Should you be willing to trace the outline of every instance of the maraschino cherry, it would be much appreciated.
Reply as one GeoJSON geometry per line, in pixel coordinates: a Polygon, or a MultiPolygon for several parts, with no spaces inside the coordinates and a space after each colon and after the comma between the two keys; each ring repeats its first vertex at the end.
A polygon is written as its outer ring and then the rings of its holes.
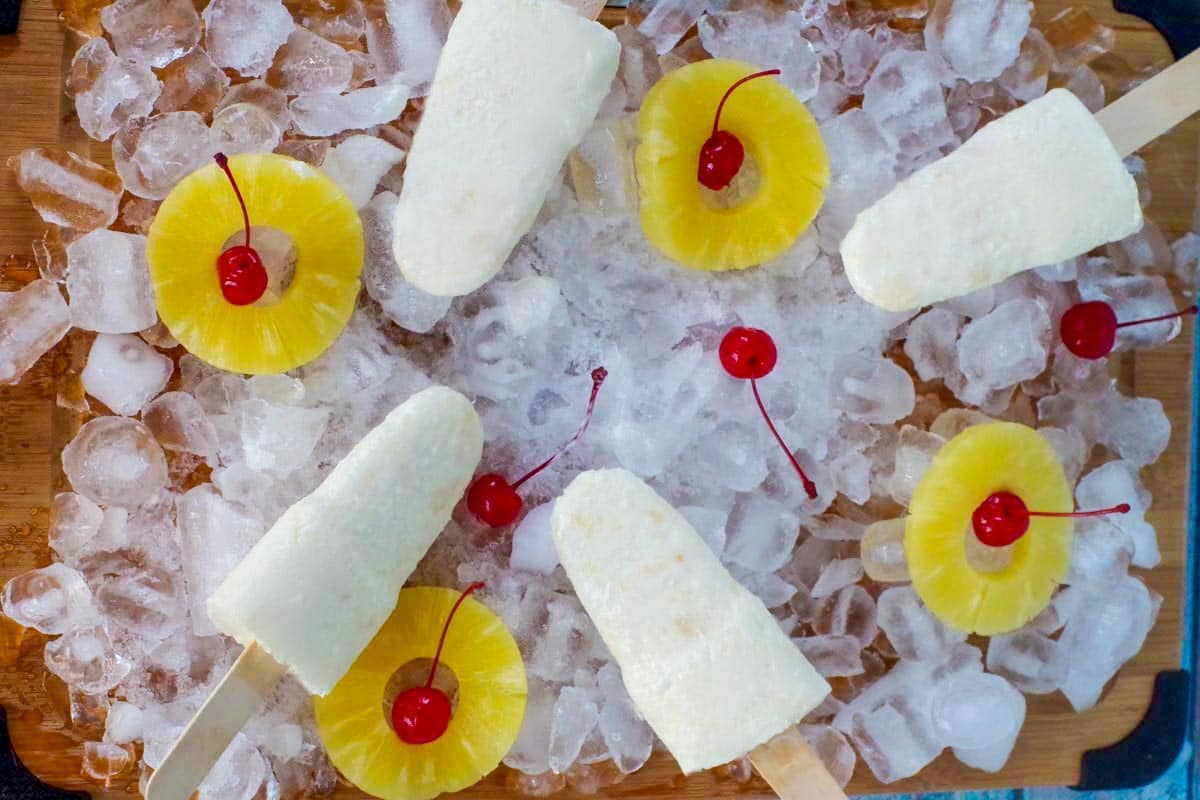
{"type": "Polygon", "coordinates": [[[1195,305],[1177,312],[1155,317],[1118,323],[1113,307],[1104,301],[1092,301],[1074,305],[1063,315],[1060,326],[1060,334],[1063,342],[1070,352],[1082,359],[1098,359],[1107,356],[1114,349],[1117,330],[1121,328],[1157,322],[1197,313],[1199,307],[1195,305]]]}
{"type": "Polygon", "coordinates": [[[452,714],[452,703],[446,693],[434,687],[433,682],[450,625],[457,611],[469,595],[484,587],[484,583],[478,582],[470,585],[460,596],[451,609],[444,624],[428,678],[425,684],[409,688],[400,693],[393,703],[391,712],[392,726],[397,736],[407,744],[417,745],[430,743],[440,738],[448,728],[452,714]]]}
{"type": "Polygon", "coordinates": [[[484,474],[473,481],[467,492],[467,506],[469,511],[486,524],[495,527],[504,527],[514,523],[523,508],[523,502],[517,491],[524,483],[545,469],[582,437],[590,424],[599,390],[607,376],[607,369],[600,367],[592,371],[592,388],[584,420],[574,435],[550,457],[520,478],[511,484],[502,476],[496,473],[484,474]]]}
{"type": "Polygon", "coordinates": [[[798,474],[808,496],[814,500],[817,496],[816,486],[808,477],[776,428],[765,407],[758,390],[757,380],[773,372],[778,356],[776,345],[768,333],[760,329],[739,326],[731,329],[724,337],[719,348],[719,357],[722,365],[728,374],[737,379],[749,380],[756,403],[771,432],[798,474]]]}
{"type": "Polygon", "coordinates": [[[1126,502],[1107,509],[1078,512],[1050,512],[1030,511],[1023,500],[1016,494],[1006,491],[997,491],[988,496],[972,513],[972,524],[975,535],[982,544],[993,547],[1004,547],[1016,542],[1029,530],[1031,517],[1061,517],[1079,518],[1128,513],[1132,508],[1126,502]]]}
{"type": "Polygon", "coordinates": [[[226,174],[233,188],[244,218],[245,241],[244,245],[233,246],[221,253],[216,264],[222,293],[228,303],[238,306],[249,305],[259,300],[267,290],[269,277],[261,256],[251,245],[251,227],[247,208],[237,183],[229,166],[227,157],[222,153],[217,153],[213,156],[217,164],[226,174]]]}
{"type": "Polygon", "coordinates": [[[745,157],[745,147],[735,134],[719,128],[720,118],[724,107],[731,94],[740,86],[754,79],[780,74],[780,69],[771,69],[746,76],[737,81],[724,93],[716,111],[711,135],[703,144],[699,154],[698,179],[701,184],[712,191],[721,191],[732,183],[743,165],[745,157]]]}

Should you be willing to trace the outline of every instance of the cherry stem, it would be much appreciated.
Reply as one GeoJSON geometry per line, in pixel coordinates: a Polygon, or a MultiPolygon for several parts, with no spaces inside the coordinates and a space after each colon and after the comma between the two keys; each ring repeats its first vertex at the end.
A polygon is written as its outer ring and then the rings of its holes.
{"type": "Polygon", "coordinates": [[[556,452],[546,460],[527,473],[511,485],[513,490],[520,488],[524,483],[546,468],[578,441],[585,433],[590,424],[599,391],[608,374],[604,367],[597,367],[591,374],[593,383],[587,409],[582,423],[574,435],[556,452]]]}
{"type": "Polygon", "coordinates": [[[1123,514],[1127,513],[1132,509],[1129,503],[1122,503],[1109,508],[1091,511],[1061,512],[1049,512],[1027,511],[1027,514],[1032,517],[1076,518],[1095,517],[1116,513],[1123,514]]]}
{"type": "Polygon", "coordinates": [[[714,136],[718,133],[720,118],[724,107],[731,94],[742,85],[752,80],[763,77],[782,74],[779,68],[754,73],[746,76],[733,83],[725,92],[718,106],[714,119],[712,134],[714,136]]]}
{"type": "Polygon", "coordinates": [[[485,582],[475,582],[468,586],[461,594],[451,609],[444,624],[425,688],[432,688],[434,680],[447,635],[452,621],[459,608],[470,595],[476,591],[485,587],[485,582]]]}
{"type": "Polygon", "coordinates": [[[222,153],[218,152],[213,157],[218,166],[225,172],[234,191],[241,209],[244,220],[245,238],[245,247],[250,248],[251,244],[251,227],[246,204],[241,193],[237,182],[229,166],[227,157],[222,153]]]}
{"type": "Polygon", "coordinates": [[[1176,312],[1156,317],[1118,323],[1115,327],[1120,328],[1163,321],[1187,315],[1196,315],[1200,309],[1200,305],[1195,305],[1176,312]]]}
{"type": "Polygon", "coordinates": [[[816,499],[817,495],[816,486],[809,478],[781,436],[771,418],[760,395],[757,384],[757,379],[752,377],[750,382],[755,400],[767,425],[799,476],[806,492],[810,499],[816,499]]]}

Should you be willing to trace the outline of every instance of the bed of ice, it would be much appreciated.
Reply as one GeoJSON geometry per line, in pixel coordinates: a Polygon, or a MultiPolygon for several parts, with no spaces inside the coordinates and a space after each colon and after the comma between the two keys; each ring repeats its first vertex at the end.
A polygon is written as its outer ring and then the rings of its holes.
{"type": "MultiPolygon", "coordinates": [[[[204,614],[205,597],[287,506],[316,486],[343,454],[396,404],[432,381],[471,395],[486,425],[485,469],[515,476],[548,454],[578,426],[595,365],[610,372],[586,439],[523,489],[529,512],[512,531],[486,529],[459,512],[413,577],[418,583],[460,587],[484,579],[483,601],[503,615],[522,647],[530,682],[525,726],[507,759],[510,789],[540,796],[569,785],[591,793],[641,768],[656,745],[557,562],[548,534],[548,504],[579,469],[617,464],[644,476],[688,517],[737,578],[759,596],[835,689],[802,727],[838,779],[847,780],[859,759],[885,783],[915,774],[948,748],[968,766],[1001,769],[1025,716],[1024,694],[1061,693],[1078,711],[1090,707],[1122,664],[1138,651],[1162,601],[1133,573],[1159,563],[1155,532],[1142,518],[1152,499],[1138,476],[1167,446],[1171,428],[1158,400],[1122,395],[1101,363],[1076,360],[1057,343],[1056,320],[1077,299],[1107,299],[1124,319],[1174,310],[1168,281],[1194,288],[1200,252],[1196,233],[1169,244],[1152,222],[1132,238],[914,314],[885,313],[858,300],[842,274],[836,247],[857,212],[910,172],[954,148],[983,123],[1054,86],[1067,86],[1093,108],[1144,77],[1109,53],[1113,33],[1074,11],[1034,30],[1025,0],[924,0],[852,7],[827,0],[633,2],[614,90],[538,221],[495,281],[452,304],[406,286],[390,258],[390,215],[403,180],[403,156],[451,16],[443,0],[212,0],[200,16],[190,0],[116,0],[74,58],[68,87],[85,132],[111,144],[117,173],[59,149],[29,150],[12,163],[51,231],[37,249],[44,279],[0,298],[0,382],[14,382],[74,324],[79,347],[91,347],[82,376],[87,400],[61,399],[90,419],[62,456],[73,491],[55,498],[50,542],[56,563],[9,581],[1,597],[7,615],[50,636],[44,661],[70,687],[72,718],[105,719],[102,739],[85,743],[84,772],[101,781],[148,775],[237,653],[204,614]],[[281,151],[323,165],[361,206],[367,244],[363,297],[345,333],[323,357],[290,375],[245,377],[219,371],[180,351],[155,316],[143,238],[159,199],[214,152],[281,151]],[[637,224],[631,129],[642,97],[662,73],[710,54],[772,66],[821,121],[834,177],[816,226],[778,261],[738,274],[693,273],[650,250],[637,224]],[[1082,508],[1132,502],[1133,514],[1080,523],[1069,580],[1049,609],[1022,630],[977,646],[934,620],[908,585],[895,522],[943,437],[928,429],[943,410],[960,405],[1039,426],[1060,452],[1082,508]],[[741,323],[770,330],[780,347],[779,368],[761,383],[767,407],[820,492],[810,501],[755,410],[748,387],[725,376],[714,353],[724,330],[741,323]]],[[[299,685],[290,680],[236,740],[200,791],[202,800],[243,800],[328,791],[336,784],[299,685]]],[[[1156,346],[1179,334],[1178,321],[1123,330],[1120,348],[1156,346]]],[[[1144,163],[1129,159],[1148,203],[1144,163]]],[[[724,773],[746,781],[749,765],[735,762],[724,773]]]]}

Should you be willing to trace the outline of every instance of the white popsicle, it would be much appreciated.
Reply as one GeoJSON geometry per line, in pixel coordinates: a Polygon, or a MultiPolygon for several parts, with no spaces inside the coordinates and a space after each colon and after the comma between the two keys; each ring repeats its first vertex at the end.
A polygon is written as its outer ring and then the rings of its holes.
{"type": "Polygon", "coordinates": [[[408,160],[394,225],[394,253],[405,278],[422,291],[443,297],[470,293],[496,275],[518,241],[532,225],[569,152],[581,141],[608,93],[619,62],[620,46],[615,34],[556,0],[465,0],[450,30],[408,160]]]}
{"type": "Polygon", "coordinates": [[[557,501],[552,516],[552,534],[563,565],[581,601],[622,670],[623,679],[637,708],[672,753],[685,774],[740,758],[797,723],[828,694],[831,689],[779,627],[762,603],[730,575],[684,517],[633,474],[622,470],[602,470],[580,474],[557,501]]]}
{"type": "Polygon", "coordinates": [[[855,290],[869,302],[892,311],[912,309],[991,285],[1027,268],[1056,263],[1135,232],[1143,226],[1137,188],[1105,130],[1072,93],[1059,88],[989,124],[958,149],[909,177],[873,206],[861,212],[840,246],[846,274],[855,290]]]}
{"type": "Polygon", "coordinates": [[[341,461],[318,488],[289,508],[208,600],[209,616],[220,629],[244,644],[255,643],[292,672],[313,693],[321,696],[331,690],[392,612],[400,589],[449,519],[482,456],[482,425],[468,400],[453,390],[435,386],[420,392],[395,409],[341,461]]]}

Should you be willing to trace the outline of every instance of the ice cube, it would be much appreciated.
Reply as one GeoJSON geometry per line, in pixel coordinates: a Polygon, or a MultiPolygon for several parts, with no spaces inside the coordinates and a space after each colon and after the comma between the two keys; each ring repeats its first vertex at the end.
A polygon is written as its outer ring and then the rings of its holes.
{"type": "Polygon", "coordinates": [[[957,75],[969,81],[979,82],[996,78],[1016,61],[1024,38],[1030,26],[1032,6],[1027,0],[934,0],[924,32],[926,48],[930,53],[941,57],[957,75]]]}
{"type": "Polygon", "coordinates": [[[126,416],[135,415],[165,388],[174,368],[170,359],[155,350],[138,337],[130,334],[100,334],[95,339],[89,352],[87,362],[81,376],[83,386],[87,394],[102,402],[115,413],[126,416]]]}
{"type": "Polygon", "coordinates": [[[737,576],[740,583],[748,590],[760,599],[766,607],[772,609],[784,606],[797,591],[797,587],[789,583],[773,573],[746,573],[737,576]]]}
{"type": "Polygon", "coordinates": [[[220,632],[207,615],[207,601],[213,592],[266,531],[262,523],[225,500],[209,485],[202,485],[188,492],[179,500],[177,514],[183,561],[183,569],[193,629],[197,636],[209,636],[220,632]]]}
{"type": "Polygon", "coordinates": [[[358,44],[364,32],[365,15],[362,0],[302,0],[300,4],[290,7],[298,23],[322,37],[348,48],[352,48],[358,44]]]}
{"type": "Polygon", "coordinates": [[[122,188],[121,180],[110,169],[57,146],[28,149],[9,160],[9,165],[15,172],[17,183],[30,199],[37,211],[46,222],[84,232],[106,227],[116,219],[122,188]]]}
{"type": "Polygon", "coordinates": [[[726,540],[726,527],[729,516],[727,512],[721,510],[699,506],[683,506],[678,509],[706,543],[716,556],[721,557],[724,552],[726,540]]]}
{"type": "Polygon", "coordinates": [[[797,517],[783,505],[759,494],[743,496],[735,505],[728,521],[725,554],[726,559],[754,572],[773,572],[788,562],[799,533],[799,523],[797,517]]]}
{"type": "Polygon", "coordinates": [[[288,473],[306,464],[329,421],[330,413],[327,409],[301,408],[272,404],[260,399],[251,399],[242,404],[241,432],[247,465],[253,469],[288,473]]]}
{"type": "Polygon", "coordinates": [[[313,93],[300,96],[291,102],[290,109],[297,129],[308,136],[330,136],[345,130],[361,129],[386,123],[398,118],[406,106],[410,95],[409,87],[403,84],[389,84],[353,90],[344,94],[326,93],[313,93]]]}
{"type": "Polygon", "coordinates": [[[934,307],[910,322],[904,346],[905,353],[911,361],[921,380],[928,381],[944,378],[956,372],[958,355],[956,343],[964,322],[960,315],[946,308],[934,307]]]}
{"type": "Polygon", "coordinates": [[[1083,478],[1078,485],[1075,492],[1077,506],[1081,509],[1096,509],[1107,508],[1126,502],[1132,507],[1128,513],[1110,515],[1102,519],[1105,524],[1117,528],[1125,534],[1133,545],[1132,564],[1144,568],[1150,568],[1158,564],[1161,558],[1155,530],[1145,519],[1145,513],[1150,505],[1150,496],[1140,481],[1136,464],[1124,461],[1113,461],[1098,467],[1083,478]]]}
{"type": "Polygon", "coordinates": [[[209,149],[214,152],[220,152],[227,155],[272,152],[282,141],[282,132],[269,113],[260,106],[250,103],[234,103],[224,107],[214,115],[209,132],[209,149]]]}
{"type": "Polygon", "coordinates": [[[559,563],[558,554],[550,534],[550,516],[554,506],[553,501],[538,506],[529,511],[514,530],[510,563],[511,568],[537,574],[548,575],[552,574],[559,563]]]}
{"type": "Polygon", "coordinates": [[[186,622],[186,603],[182,577],[178,565],[178,548],[169,524],[141,530],[142,526],[135,518],[130,526],[135,529],[134,536],[141,537],[142,549],[95,553],[80,560],[79,569],[87,578],[95,593],[96,604],[109,629],[118,628],[121,635],[144,640],[142,644],[149,649],[154,644],[182,632],[186,622]],[[155,553],[151,541],[160,537],[169,543],[171,553],[155,553]]]}
{"type": "Polygon", "coordinates": [[[112,780],[128,770],[133,763],[133,755],[130,749],[116,744],[89,741],[84,743],[84,751],[81,769],[84,775],[107,786],[112,780]]]}
{"type": "MultiPolygon", "coordinates": [[[[1085,301],[1102,301],[1108,303],[1121,321],[1132,321],[1168,315],[1176,311],[1175,297],[1164,279],[1157,275],[1114,275],[1089,271],[1079,281],[1080,296],[1085,301]]],[[[1142,324],[1118,329],[1115,350],[1134,350],[1162,345],[1178,336],[1183,325],[1178,317],[1166,321],[1142,324]]]]}
{"type": "Polygon", "coordinates": [[[943,149],[957,144],[958,139],[950,125],[940,82],[941,66],[934,54],[898,49],[884,53],[864,88],[862,108],[872,118],[901,154],[898,177],[903,177],[918,166],[939,157],[943,149]]]}
{"type": "Polygon", "coordinates": [[[128,659],[115,651],[106,629],[99,625],[92,627],[78,628],[46,644],[45,661],[48,670],[73,687],[88,694],[105,694],[128,675],[132,667],[128,659]]]}
{"type": "Polygon", "coordinates": [[[362,280],[367,293],[376,301],[391,320],[405,329],[418,333],[428,332],[449,310],[451,299],[429,295],[406,281],[396,263],[392,243],[392,222],[398,199],[392,192],[382,192],[373,198],[361,212],[365,252],[362,280]]]}
{"type": "Polygon", "coordinates": [[[285,133],[289,129],[292,119],[287,97],[283,92],[269,85],[261,79],[232,86],[223,96],[215,111],[218,113],[232,105],[246,103],[256,106],[270,117],[280,131],[285,133]]]}
{"type": "Polygon", "coordinates": [[[164,86],[154,108],[157,112],[190,111],[207,114],[213,111],[230,85],[230,79],[212,60],[205,50],[198,48],[174,61],[159,72],[164,86]]]}
{"type": "Polygon", "coordinates": [[[343,92],[349,87],[353,69],[351,58],[343,48],[300,26],[296,26],[275,54],[274,61],[266,75],[267,82],[290,95],[312,92],[343,92]]]}
{"type": "Polygon", "coordinates": [[[644,13],[648,10],[638,27],[639,32],[650,39],[654,44],[656,51],[660,56],[672,50],[710,7],[710,0],[642,0],[640,4],[644,13]]]}
{"type": "Polygon", "coordinates": [[[120,129],[113,141],[113,156],[114,164],[128,191],[142,197],[159,200],[165,198],[178,182],[205,163],[213,152],[209,130],[200,114],[190,111],[177,111],[129,122],[120,129]]]}
{"type": "Polygon", "coordinates": [[[1122,665],[1139,651],[1157,616],[1158,602],[1139,579],[1127,576],[1111,591],[1086,596],[1071,616],[1059,640],[1069,657],[1069,671],[1061,690],[1076,711],[1083,711],[1093,706],[1107,683],[1122,665]]]}
{"type": "Polygon", "coordinates": [[[891,423],[910,414],[915,406],[915,391],[911,377],[905,370],[887,358],[859,354],[841,359],[831,374],[833,405],[850,419],[879,424],[891,423]]]}
{"type": "Polygon", "coordinates": [[[129,744],[142,738],[144,729],[144,713],[142,709],[131,703],[118,701],[111,704],[105,725],[104,741],[116,744],[129,744]]]}
{"type": "Polygon", "coordinates": [[[405,152],[381,139],[365,135],[350,136],[332,149],[320,168],[342,188],[356,208],[360,209],[372,199],[376,187],[384,176],[405,157],[405,152]]]}
{"type": "Polygon", "coordinates": [[[40,357],[62,339],[71,325],[69,310],[57,285],[39,278],[16,292],[0,292],[0,384],[15,385],[40,357]]]}
{"type": "Polygon", "coordinates": [[[1071,428],[1065,429],[1052,426],[1038,427],[1038,432],[1049,441],[1061,463],[1069,485],[1076,483],[1088,458],[1090,449],[1082,435],[1076,430],[1071,428]]]}
{"type": "Polygon", "coordinates": [[[152,67],[161,68],[193,50],[200,41],[201,21],[191,0],[117,0],[100,11],[101,22],[121,57],[152,67]]]}
{"type": "Polygon", "coordinates": [[[562,774],[575,762],[586,739],[598,722],[599,711],[589,691],[569,686],[562,689],[554,706],[551,721],[549,745],[549,765],[551,770],[562,774]]]}
{"type": "Polygon", "coordinates": [[[56,494],[51,507],[50,515],[49,546],[64,560],[71,560],[75,555],[83,550],[98,532],[104,517],[104,512],[97,505],[87,498],[72,492],[56,494]]]}
{"type": "Polygon", "coordinates": [[[861,657],[862,645],[852,636],[833,636],[819,635],[793,639],[793,641],[816,670],[824,677],[849,677],[862,674],[864,669],[861,657]]]}
{"type": "Polygon", "coordinates": [[[194,396],[185,392],[169,392],[160,396],[145,407],[142,416],[143,421],[163,447],[170,450],[198,455],[213,463],[216,459],[218,442],[216,429],[194,396]]]}
{"type": "Polygon", "coordinates": [[[0,603],[5,614],[19,624],[49,634],[60,634],[93,624],[98,620],[92,594],[80,573],[62,564],[55,563],[43,568],[24,573],[9,580],[0,593],[0,603]]]}
{"type": "Polygon", "coordinates": [[[904,549],[905,519],[881,520],[867,527],[861,543],[861,558],[865,573],[875,581],[886,583],[903,582],[910,580],[904,549]]]}
{"type": "Polygon", "coordinates": [[[154,324],[157,317],[146,254],[146,237],[105,230],[96,230],[72,242],[67,248],[69,267],[66,284],[71,300],[71,321],[76,327],[107,333],[135,333],[154,324]]]}
{"type": "Polygon", "coordinates": [[[1172,271],[1182,284],[1194,292],[1200,288],[1200,234],[1194,233],[1186,233],[1171,244],[1172,260],[1172,271]]]}
{"type": "Polygon", "coordinates": [[[557,699],[557,693],[553,686],[535,678],[529,681],[525,713],[517,739],[503,760],[508,767],[533,775],[549,771],[549,741],[551,724],[557,699]]]}
{"type": "Polygon", "coordinates": [[[654,735],[647,723],[641,718],[628,695],[618,668],[611,664],[604,664],[597,673],[597,683],[603,699],[598,722],[598,726],[615,764],[623,773],[629,774],[641,768],[649,758],[653,749],[654,735]]]}
{"type": "Polygon", "coordinates": [[[878,631],[875,601],[863,586],[853,585],[844,588],[829,602],[824,603],[813,625],[818,634],[834,636],[849,636],[857,640],[861,648],[867,648],[875,639],[878,631]]]}
{"type": "Polygon", "coordinates": [[[900,432],[899,443],[896,450],[894,471],[889,484],[892,498],[902,505],[907,505],[934,457],[945,444],[945,440],[941,437],[910,425],[904,425],[900,432]]]}
{"type": "Polygon", "coordinates": [[[807,101],[816,95],[821,79],[821,60],[811,42],[796,33],[802,26],[800,13],[788,12],[778,19],[769,18],[757,10],[713,12],[701,17],[698,24],[699,36],[706,50],[715,57],[766,65],[782,70],[778,79],[802,101],[807,101]]]}
{"type": "Polygon", "coordinates": [[[366,0],[366,33],[367,49],[374,64],[376,80],[379,84],[398,83],[412,87],[412,96],[423,97],[428,93],[451,22],[451,15],[445,0],[366,0]]]}
{"type": "Polygon", "coordinates": [[[760,438],[760,426],[733,421],[726,421],[719,424],[700,441],[705,453],[705,468],[711,472],[713,480],[726,488],[739,492],[752,492],[767,478],[768,471],[766,456],[768,452],[760,438]]]}
{"type": "Polygon", "coordinates": [[[1026,715],[1026,701],[1021,693],[1001,677],[982,673],[956,676],[941,687],[934,697],[932,715],[934,726],[946,744],[952,748],[956,757],[966,765],[988,772],[997,773],[1008,760],[1026,715]]]}
{"type": "Polygon", "coordinates": [[[268,775],[268,767],[265,759],[244,734],[238,732],[199,787],[197,800],[252,800],[268,775]]]}
{"type": "Polygon", "coordinates": [[[821,570],[819,578],[813,586],[811,591],[812,597],[817,598],[827,597],[862,579],[864,572],[860,559],[854,558],[836,559],[831,561],[821,570]]]}
{"type": "Polygon", "coordinates": [[[647,92],[663,76],[663,69],[652,41],[630,24],[626,23],[614,28],[613,32],[621,43],[622,50],[620,64],[618,68],[618,77],[625,94],[625,108],[631,112],[639,108],[647,92]]]}
{"type": "MultiPolygon", "coordinates": [[[[1172,252],[1162,232],[1153,222],[1147,219],[1140,230],[1123,239],[1106,246],[1105,251],[1117,271],[1129,274],[1150,273],[1166,273],[1170,269],[1172,261],[1172,252]]],[[[1103,106],[1103,89],[1101,85],[1099,101],[1103,106]]],[[[1096,75],[1087,70],[1094,80],[1096,75]]]]}
{"type": "Polygon", "coordinates": [[[1055,59],[1054,49],[1038,29],[1030,27],[1026,32],[1020,46],[1017,58],[999,77],[996,82],[1015,99],[1024,102],[1032,101],[1045,93],[1047,87],[1049,74],[1055,59]]]}
{"type": "Polygon", "coordinates": [[[591,657],[598,635],[575,596],[555,595],[549,599],[545,608],[547,615],[544,629],[534,645],[532,654],[527,658],[527,668],[532,675],[547,681],[563,682],[571,679],[577,669],[583,666],[591,657]]]}
{"type": "Polygon", "coordinates": [[[1126,531],[1104,519],[1087,519],[1078,521],[1072,541],[1070,569],[1064,582],[1073,585],[1083,584],[1094,590],[1103,590],[1115,585],[1126,575],[1135,551],[1134,543],[1126,531]]]}
{"type": "Polygon", "coordinates": [[[206,34],[205,46],[209,55],[218,66],[235,70],[244,76],[255,77],[263,74],[270,66],[277,50],[286,42],[294,27],[291,16],[280,0],[212,0],[203,11],[206,34]]]}
{"type": "Polygon", "coordinates": [[[878,598],[878,623],[901,658],[920,660],[937,660],[943,658],[957,644],[966,640],[966,634],[950,628],[935,617],[924,605],[912,587],[907,585],[888,588],[878,598]]]}
{"type": "Polygon", "coordinates": [[[1050,320],[1045,308],[1040,302],[1032,299],[1014,299],[1001,304],[986,315],[970,323],[964,328],[957,345],[959,368],[968,381],[986,389],[1002,389],[1037,376],[1045,369],[1050,341],[1050,320]]]}
{"type": "Polygon", "coordinates": [[[639,202],[633,155],[636,144],[636,122],[633,115],[623,115],[612,119],[601,120],[586,134],[568,160],[572,184],[577,198],[582,205],[606,215],[620,216],[635,211],[639,202]]]}
{"type": "Polygon", "coordinates": [[[839,786],[846,787],[853,774],[857,759],[853,749],[842,733],[827,725],[806,725],[797,726],[799,731],[839,786]]]}
{"type": "Polygon", "coordinates": [[[996,635],[989,639],[987,655],[987,669],[1009,681],[1021,691],[1030,694],[1046,694],[1057,690],[1066,678],[1069,666],[1067,653],[1058,641],[1037,630],[1024,629],[1011,634],[996,635]]]}
{"type": "Polygon", "coordinates": [[[150,114],[163,86],[148,66],[117,57],[102,36],[90,40],[77,50],[72,61],[67,82],[68,91],[74,95],[76,112],[82,129],[92,138],[101,141],[107,140],[127,122],[150,114]]]}
{"type": "Polygon", "coordinates": [[[137,506],[167,485],[167,466],[162,450],[148,429],[138,421],[121,417],[100,417],[87,422],[72,441],[63,449],[62,458],[64,470],[75,491],[102,505],[137,506]]]}
{"type": "Polygon", "coordinates": [[[1076,67],[1068,73],[1065,88],[1075,94],[1085,107],[1094,113],[1102,109],[1105,104],[1105,90],[1104,85],[1097,74],[1085,64],[1076,67]]]}
{"type": "Polygon", "coordinates": [[[942,748],[929,729],[928,712],[920,710],[901,696],[889,700],[875,709],[854,715],[850,735],[863,759],[879,781],[887,784],[915,774],[936,758],[942,748]]]}
{"type": "Polygon", "coordinates": [[[263,750],[276,758],[286,760],[294,759],[301,755],[304,744],[304,730],[299,725],[288,723],[282,723],[272,727],[268,732],[262,745],[263,750]]]}

